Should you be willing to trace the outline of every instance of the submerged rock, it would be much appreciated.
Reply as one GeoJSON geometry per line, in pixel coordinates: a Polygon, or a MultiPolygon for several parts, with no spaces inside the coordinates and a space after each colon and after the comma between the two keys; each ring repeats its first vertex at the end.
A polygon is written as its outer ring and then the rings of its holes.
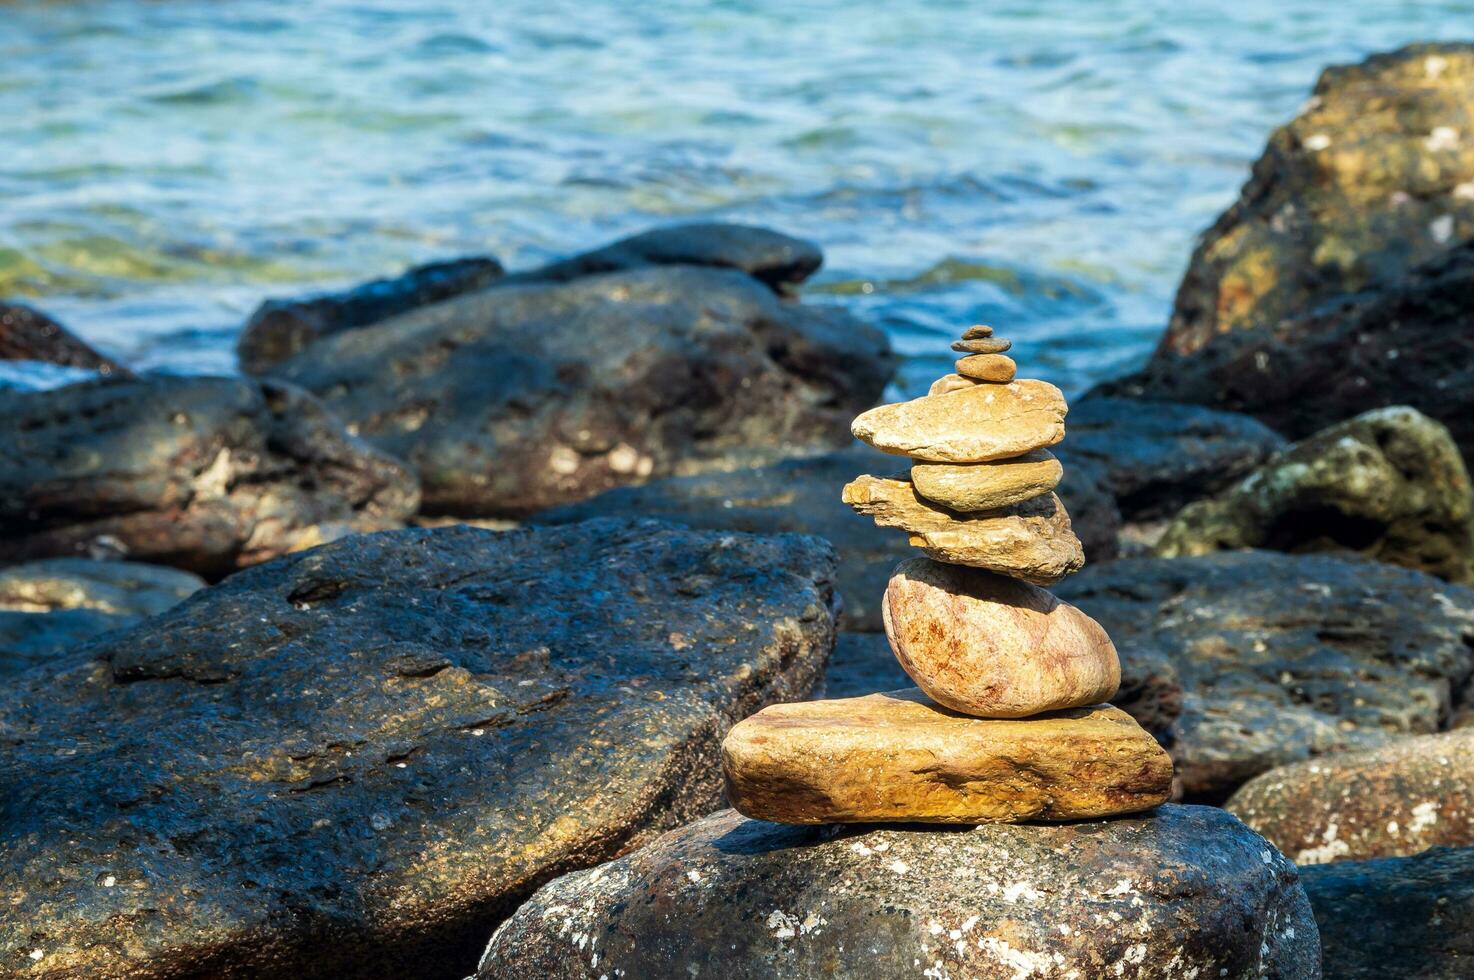
{"type": "Polygon", "coordinates": [[[182,567],[210,578],[354,530],[372,530],[396,524],[414,512],[419,498],[414,476],[402,465],[349,436],[317,400],[297,389],[279,383],[225,378],[152,376],[93,383],[40,392],[0,392],[0,429],[17,435],[0,445],[0,563],[82,554],[115,555],[182,567]]]}
{"type": "Polygon", "coordinates": [[[374,280],[341,292],[289,299],[269,299],[260,305],[244,326],[236,348],[243,371],[253,374],[262,374],[321,338],[375,323],[419,307],[484,287],[501,277],[503,270],[499,261],[489,257],[470,257],[425,264],[410,268],[397,277],[374,280]]]}
{"type": "Polygon", "coordinates": [[[1183,691],[1181,713],[1160,736],[1173,756],[1184,792],[1192,799],[1222,800],[1247,779],[1280,765],[1330,753],[1377,746],[1401,736],[1436,732],[1447,723],[1454,701],[1474,670],[1474,592],[1413,570],[1353,558],[1246,551],[1177,559],[1130,559],[1091,566],[1059,585],[1057,594],[1101,622],[1120,652],[1125,676],[1147,657],[1166,657],[1183,691]]]}
{"type": "Polygon", "coordinates": [[[993,825],[944,831],[790,826],[747,820],[730,811],[714,814],[607,865],[559,878],[545,886],[492,936],[476,975],[482,980],[522,977],[568,980],[597,976],[643,978],[696,975],[747,978],[883,980],[916,975],[1006,980],[1028,976],[1162,978],[1186,976],[1307,980],[1321,976],[1316,925],[1293,866],[1235,819],[1218,809],[1168,805],[1142,817],[1054,826],[993,825]]]}
{"type": "Polygon", "coordinates": [[[738,271],[677,266],[582,277],[565,284],[505,285],[456,298],[395,319],[321,340],[277,368],[280,376],[316,392],[365,439],[410,461],[421,472],[427,512],[475,516],[518,516],[654,477],[716,470],[846,444],[849,417],[876,399],[893,369],[886,336],[839,311],[782,301],[761,283],[738,271]]]}
{"type": "Polygon", "coordinates": [[[1474,103],[1474,44],[1419,44],[1369,58],[1360,64],[1326,68],[1301,114],[1274,133],[1236,203],[1202,236],[1180,288],[1158,360],[1196,352],[1216,336],[1302,314],[1334,296],[1394,282],[1407,271],[1474,233],[1474,144],[1470,106],[1474,103]]]}
{"type": "Polygon", "coordinates": [[[1188,505],[1166,528],[1155,549],[1163,557],[1206,554],[1219,550],[1255,547],[1289,551],[1351,550],[1378,560],[1426,571],[1459,583],[1474,580],[1474,493],[1460,453],[1445,427],[1408,407],[1374,410],[1328,428],[1290,448],[1216,498],[1188,505]]]}
{"type": "Polygon", "coordinates": [[[833,640],[832,552],[818,539],[690,532],[651,522],[594,521],[565,528],[494,532],[462,527],[362,535],[243,571],[174,609],[0,686],[0,783],[0,945],[36,971],[66,975],[316,977],[462,976],[496,923],[552,875],[597,863],[717,806],[720,796],[717,750],[728,725],[772,701],[802,697],[818,680],[833,640]]]}
{"type": "Polygon", "coordinates": [[[0,302],[0,360],[25,360],[95,370],[104,375],[127,372],[116,363],[98,352],[59,323],[33,308],[20,304],[0,302]]]}
{"type": "Polygon", "coordinates": [[[1474,846],[1474,776],[1468,763],[1474,751],[1474,728],[1431,735],[1400,739],[1367,751],[1349,753],[1274,769],[1245,784],[1227,803],[1228,808],[1300,865],[1414,854],[1437,845],[1474,846]]]}
{"type": "Polygon", "coordinates": [[[1474,974],[1474,848],[1436,848],[1415,856],[1314,866],[1301,869],[1301,881],[1311,903],[1320,933],[1325,977],[1337,980],[1465,980],[1474,974]]]}

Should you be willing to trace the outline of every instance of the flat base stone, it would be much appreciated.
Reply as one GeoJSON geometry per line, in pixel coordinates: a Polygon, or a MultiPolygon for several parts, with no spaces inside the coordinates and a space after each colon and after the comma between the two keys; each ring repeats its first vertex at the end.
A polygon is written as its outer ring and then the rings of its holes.
{"type": "Polygon", "coordinates": [[[1142,811],[1163,803],[1171,793],[1172,765],[1167,753],[1124,712],[1105,704],[1022,719],[982,719],[965,716],[936,705],[915,688],[862,697],[773,705],[737,724],[725,739],[722,753],[728,796],[734,807],[750,817],[787,823],[920,822],[953,824],[1084,819],[1142,811]]]}
{"type": "Polygon", "coordinates": [[[1041,980],[1274,978],[1308,980],[1321,976],[1317,927],[1292,865],[1234,818],[1218,809],[1169,805],[1139,818],[1049,826],[986,826],[961,830],[781,826],[721,812],[673,832],[614,862],[556,879],[538,892],[493,934],[479,967],[478,980],[695,977],[725,980],[897,980],[1041,980]]]}

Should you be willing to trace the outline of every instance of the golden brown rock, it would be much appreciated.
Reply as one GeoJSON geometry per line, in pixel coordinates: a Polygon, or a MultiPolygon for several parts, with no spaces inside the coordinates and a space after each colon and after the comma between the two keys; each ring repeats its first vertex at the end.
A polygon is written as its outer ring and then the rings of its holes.
{"type": "Polygon", "coordinates": [[[972,354],[998,354],[1011,349],[1011,342],[1005,339],[993,337],[955,341],[951,346],[953,351],[972,354]]]}
{"type": "Polygon", "coordinates": [[[934,462],[967,463],[1004,459],[1056,444],[1064,438],[1067,407],[1059,388],[1039,380],[1020,380],[1006,385],[981,384],[903,402],[878,406],[859,415],[851,425],[854,436],[883,452],[934,462]]]}
{"type": "Polygon", "coordinates": [[[958,359],[955,363],[956,373],[961,376],[988,383],[1008,383],[1014,380],[1016,373],[1016,363],[1010,358],[1002,354],[975,354],[958,359]]]}
{"type": "Polygon", "coordinates": [[[1108,635],[1093,619],[1043,589],[988,572],[917,558],[901,563],[890,578],[882,607],[885,629],[893,651],[908,675],[928,696],[947,708],[982,718],[1022,718],[1041,713],[1102,703],[1113,697],[1120,683],[1120,663],[1108,635]]]}
{"type": "Polygon", "coordinates": [[[972,464],[916,463],[911,469],[911,479],[917,494],[932,502],[957,511],[970,512],[995,509],[1036,497],[1053,490],[1062,477],[1063,469],[1056,457],[1046,450],[1040,449],[1012,459],[972,464]]]}
{"type": "Polygon", "coordinates": [[[928,395],[937,395],[975,386],[978,382],[976,380],[964,377],[957,374],[948,374],[939,378],[931,384],[928,390],[928,395]]]}
{"type": "Polygon", "coordinates": [[[1124,712],[1105,704],[1019,720],[975,719],[938,707],[916,688],[856,698],[771,705],[733,727],[723,744],[723,763],[728,795],[735,808],[749,817],[786,823],[917,822],[961,824],[1088,819],[1147,810],[1168,800],[1173,766],[1166,752],[1124,712]]]}
{"type": "Polygon", "coordinates": [[[938,507],[918,496],[909,480],[885,479],[864,475],[845,486],[842,499],[859,512],[871,516],[879,526],[901,528],[911,533],[910,543],[941,562],[982,568],[1039,585],[1050,585],[1080,568],[1084,563],[1083,549],[1071,526],[1067,512],[1053,492],[1001,509],[965,514],[938,507]]]}
{"type": "Polygon", "coordinates": [[[991,326],[978,324],[969,327],[962,333],[962,339],[967,340],[980,339],[994,336],[994,330],[991,326]]]}

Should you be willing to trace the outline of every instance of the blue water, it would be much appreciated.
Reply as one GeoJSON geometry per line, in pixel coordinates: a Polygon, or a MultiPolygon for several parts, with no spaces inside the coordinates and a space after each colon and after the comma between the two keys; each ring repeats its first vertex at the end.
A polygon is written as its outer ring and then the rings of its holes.
{"type": "Polygon", "coordinates": [[[664,221],[700,217],[761,223],[820,241],[829,261],[807,293],[815,301],[841,302],[888,328],[908,360],[899,387],[912,392],[947,365],[944,340],[967,322],[990,322],[1014,339],[1027,371],[1076,390],[1139,362],[1159,334],[1194,237],[1232,198],[1272,127],[1295,113],[1322,66],[1416,40],[1474,36],[1474,3],[1269,0],[1182,3],[1085,0],[656,3],[412,0],[104,0],[0,5],[0,293],[42,306],[112,353],[140,365],[190,371],[232,371],[235,331],[259,299],[374,277],[429,258],[489,252],[522,267],[664,221]]]}

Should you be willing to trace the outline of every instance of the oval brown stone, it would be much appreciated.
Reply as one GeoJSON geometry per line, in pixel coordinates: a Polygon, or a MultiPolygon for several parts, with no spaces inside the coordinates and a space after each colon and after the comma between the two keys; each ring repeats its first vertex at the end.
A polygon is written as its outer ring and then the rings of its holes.
{"type": "Polygon", "coordinates": [[[1043,589],[988,572],[917,558],[901,563],[891,577],[882,606],[885,630],[900,664],[923,691],[943,706],[977,717],[1015,718],[1105,702],[1115,694],[1121,680],[1117,652],[1103,628],[1088,616],[1043,589]]]}
{"type": "Polygon", "coordinates": [[[911,477],[916,493],[929,500],[957,511],[968,512],[991,510],[1027,500],[1049,492],[1057,486],[1063,474],[1062,465],[1052,453],[1041,449],[1013,459],[975,464],[947,464],[918,462],[911,468],[911,477]]]}
{"type": "Polygon", "coordinates": [[[958,375],[980,381],[992,383],[1007,383],[1013,381],[1016,375],[1016,363],[1010,358],[1002,354],[977,354],[961,358],[955,362],[955,368],[958,375]]]}

